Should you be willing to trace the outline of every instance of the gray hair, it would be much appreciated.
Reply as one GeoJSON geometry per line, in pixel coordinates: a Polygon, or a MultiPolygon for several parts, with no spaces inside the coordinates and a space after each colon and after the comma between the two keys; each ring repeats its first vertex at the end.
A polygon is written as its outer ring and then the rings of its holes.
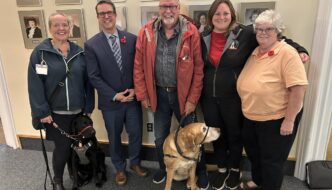
{"type": "Polygon", "coordinates": [[[67,21],[69,26],[71,25],[71,21],[66,14],[57,12],[55,13],[53,13],[49,16],[48,21],[48,27],[50,28],[52,24],[52,18],[55,16],[60,15],[65,17],[67,21]]]}
{"type": "Polygon", "coordinates": [[[258,24],[269,23],[273,25],[276,29],[278,34],[279,39],[281,37],[283,32],[285,29],[285,25],[284,25],[280,14],[273,10],[266,10],[260,14],[259,15],[256,19],[254,25],[254,29],[256,29],[256,25],[258,24]]]}

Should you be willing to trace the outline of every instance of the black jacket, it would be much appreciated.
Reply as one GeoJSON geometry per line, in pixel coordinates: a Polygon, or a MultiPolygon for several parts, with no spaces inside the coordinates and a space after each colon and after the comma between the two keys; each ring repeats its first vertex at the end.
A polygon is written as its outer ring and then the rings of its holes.
{"type": "Polygon", "coordinates": [[[85,113],[92,113],[94,106],[94,91],[88,80],[87,71],[82,48],[71,42],[70,43],[70,51],[66,60],[52,46],[50,39],[46,39],[34,49],[31,55],[28,70],[28,88],[31,111],[34,118],[42,118],[50,115],[52,111],[73,111],[81,108],[85,113]],[[51,94],[58,85],[58,83],[62,80],[66,73],[66,65],[70,67],[70,73],[64,83],[64,86],[60,87],[56,94],[51,98],[51,94]],[[48,67],[48,71],[47,75],[37,74],[36,69],[36,64],[40,64],[43,60],[48,67]]]}
{"type": "MultiPolygon", "coordinates": [[[[231,31],[228,37],[219,63],[217,67],[214,66],[209,59],[209,53],[211,36],[211,32],[202,32],[202,54],[205,66],[204,67],[204,77],[203,86],[202,97],[219,97],[224,98],[238,96],[236,85],[238,77],[244,66],[248,58],[252,52],[258,45],[254,31],[252,26],[237,25],[235,29],[231,31]]],[[[306,50],[298,44],[288,39],[284,38],[286,42],[295,48],[299,52],[304,52],[308,54],[306,50]]]]}

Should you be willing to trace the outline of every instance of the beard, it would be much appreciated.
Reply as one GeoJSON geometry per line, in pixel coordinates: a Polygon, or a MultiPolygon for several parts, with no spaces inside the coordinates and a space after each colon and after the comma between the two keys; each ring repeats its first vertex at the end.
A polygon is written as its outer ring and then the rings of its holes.
{"type": "Polygon", "coordinates": [[[175,19],[173,15],[164,15],[164,18],[163,16],[162,20],[165,25],[171,25],[175,24],[175,19]]]}
{"type": "Polygon", "coordinates": [[[170,25],[174,24],[175,20],[173,17],[171,18],[164,18],[163,20],[164,24],[169,25],[170,25]]]}

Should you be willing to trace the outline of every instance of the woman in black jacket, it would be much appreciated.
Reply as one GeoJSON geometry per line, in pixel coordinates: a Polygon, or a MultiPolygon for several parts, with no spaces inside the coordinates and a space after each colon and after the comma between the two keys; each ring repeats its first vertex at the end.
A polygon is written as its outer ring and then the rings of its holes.
{"type": "MultiPolygon", "coordinates": [[[[243,120],[243,115],[241,109],[241,101],[236,89],[236,83],[239,75],[253,49],[258,46],[252,26],[246,26],[236,23],[236,14],[232,4],[229,0],[215,0],[211,6],[208,15],[208,27],[202,34],[202,54],[205,65],[204,68],[204,78],[201,104],[205,122],[209,126],[220,127],[221,131],[221,135],[219,139],[213,142],[214,153],[218,161],[218,171],[215,179],[212,184],[213,188],[220,190],[226,187],[232,190],[238,188],[239,184],[240,173],[239,168],[242,155],[243,145],[241,138],[241,132],[243,120]]],[[[305,62],[308,58],[306,50],[290,40],[286,40],[291,46],[295,47],[305,62]]]]}
{"type": "Polygon", "coordinates": [[[68,19],[64,14],[56,13],[49,16],[49,28],[52,38],[45,40],[34,49],[31,55],[28,70],[28,82],[29,100],[33,118],[37,118],[45,126],[47,139],[54,141],[55,147],[53,154],[52,161],[54,173],[54,190],[63,190],[63,175],[65,165],[70,156],[71,148],[71,141],[51,124],[55,123],[66,132],[69,134],[72,120],[79,114],[84,113],[90,115],[94,108],[94,94],[93,89],[88,80],[85,61],[82,48],[71,42],[68,39],[70,28],[68,19]],[[68,75],[65,74],[69,71],[68,75]]]}

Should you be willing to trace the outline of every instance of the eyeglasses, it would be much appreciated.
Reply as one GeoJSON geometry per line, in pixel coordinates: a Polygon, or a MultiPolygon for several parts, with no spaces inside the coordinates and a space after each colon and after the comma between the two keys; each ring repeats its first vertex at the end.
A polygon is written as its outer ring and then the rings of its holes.
{"type": "Polygon", "coordinates": [[[160,10],[165,11],[168,9],[172,11],[176,10],[178,7],[178,5],[159,5],[160,10]]]}
{"type": "Polygon", "coordinates": [[[115,12],[111,11],[107,11],[109,12],[100,12],[96,14],[100,17],[104,17],[103,18],[107,16],[105,15],[110,16],[115,16],[115,12]]]}
{"type": "Polygon", "coordinates": [[[255,28],[256,33],[261,33],[259,34],[265,33],[266,34],[270,34],[276,30],[276,28],[274,27],[269,27],[265,29],[261,28],[255,28]]]}

